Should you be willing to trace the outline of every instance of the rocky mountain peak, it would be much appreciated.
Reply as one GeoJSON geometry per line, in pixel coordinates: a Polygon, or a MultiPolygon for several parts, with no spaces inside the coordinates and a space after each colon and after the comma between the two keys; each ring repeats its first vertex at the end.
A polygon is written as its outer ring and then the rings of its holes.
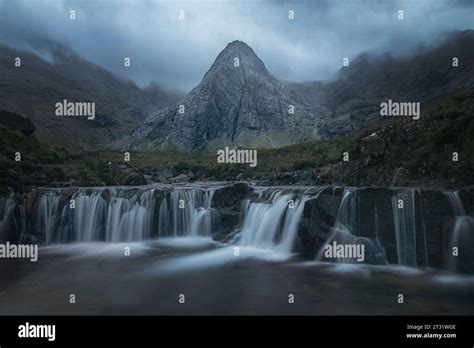
{"type": "Polygon", "coordinates": [[[227,145],[249,147],[278,147],[317,137],[317,130],[320,119],[320,113],[318,109],[303,102],[286,85],[271,75],[253,49],[241,41],[232,41],[221,51],[199,85],[195,88],[182,100],[174,106],[158,111],[148,117],[145,123],[134,131],[128,144],[136,148],[147,148],[197,150],[210,150],[227,145]]]}
{"type": "Polygon", "coordinates": [[[242,41],[236,40],[229,43],[221,52],[216,58],[216,62],[224,61],[230,58],[232,63],[233,63],[234,58],[238,57],[242,60],[246,61],[247,64],[259,65],[264,67],[263,63],[258,57],[251,47],[242,41]]]}
{"type": "Polygon", "coordinates": [[[237,41],[230,42],[219,54],[209,70],[204,77],[202,83],[206,83],[210,79],[216,79],[220,80],[224,77],[231,79],[240,81],[243,85],[246,76],[256,75],[267,76],[265,77],[271,76],[264,64],[252,49],[245,42],[236,40],[237,41]]]}

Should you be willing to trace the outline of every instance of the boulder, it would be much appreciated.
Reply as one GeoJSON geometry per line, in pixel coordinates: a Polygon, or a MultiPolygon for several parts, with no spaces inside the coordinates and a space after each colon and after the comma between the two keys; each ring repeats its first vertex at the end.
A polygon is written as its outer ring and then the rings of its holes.
{"type": "Polygon", "coordinates": [[[180,174],[176,176],[172,178],[171,177],[171,182],[188,182],[189,180],[189,179],[188,175],[184,174],[180,174]]]}
{"type": "Polygon", "coordinates": [[[134,167],[130,163],[112,162],[109,165],[109,172],[113,177],[115,182],[119,185],[129,185],[133,186],[140,185],[147,185],[147,179],[143,175],[139,169],[134,167]]]}
{"type": "Polygon", "coordinates": [[[343,192],[343,190],[336,188],[333,189],[329,188],[305,202],[303,213],[299,227],[296,248],[300,255],[309,259],[314,259],[317,253],[324,244],[324,243],[330,236],[335,223],[343,192]]]}
{"type": "Polygon", "coordinates": [[[239,183],[217,189],[213,196],[211,207],[214,211],[214,215],[212,223],[213,225],[213,239],[220,241],[226,240],[233,231],[238,227],[241,210],[241,203],[252,191],[250,187],[245,183],[239,183]]]}
{"type": "Polygon", "coordinates": [[[341,171],[342,163],[338,163],[329,165],[315,169],[313,173],[313,180],[315,184],[317,184],[334,183],[340,171],[341,171]]]}
{"type": "Polygon", "coordinates": [[[15,113],[8,112],[4,110],[0,110],[0,126],[12,129],[19,130],[26,135],[31,135],[35,131],[36,127],[27,116],[15,113]]]}
{"type": "Polygon", "coordinates": [[[133,185],[131,186],[140,185],[146,185],[147,183],[146,179],[144,178],[142,174],[136,171],[132,171],[125,177],[124,184],[127,185],[133,185]]]}

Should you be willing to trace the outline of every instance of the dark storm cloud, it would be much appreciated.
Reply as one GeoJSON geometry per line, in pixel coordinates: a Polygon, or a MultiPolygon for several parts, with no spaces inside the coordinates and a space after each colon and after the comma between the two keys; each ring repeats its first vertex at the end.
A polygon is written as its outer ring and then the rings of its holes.
{"type": "Polygon", "coordinates": [[[280,79],[296,81],[326,79],[336,72],[344,57],[354,58],[359,53],[370,50],[387,51],[402,54],[419,45],[425,45],[438,39],[444,31],[473,29],[474,0],[418,0],[380,1],[374,0],[300,1],[208,1],[94,0],[0,0],[0,41],[19,47],[38,46],[46,41],[54,41],[71,48],[80,55],[116,73],[131,78],[142,86],[154,79],[166,87],[188,90],[198,83],[217,55],[228,42],[238,39],[247,42],[265,63],[268,69],[280,79]],[[125,56],[132,58],[132,67],[124,70],[122,63],[125,56]],[[72,22],[68,17],[69,10],[75,10],[77,18],[72,22]],[[185,10],[185,21],[177,19],[179,10],[185,10]],[[398,20],[396,12],[400,9],[404,11],[404,20],[398,20]],[[288,10],[295,10],[295,20],[288,20],[288,10]]]}

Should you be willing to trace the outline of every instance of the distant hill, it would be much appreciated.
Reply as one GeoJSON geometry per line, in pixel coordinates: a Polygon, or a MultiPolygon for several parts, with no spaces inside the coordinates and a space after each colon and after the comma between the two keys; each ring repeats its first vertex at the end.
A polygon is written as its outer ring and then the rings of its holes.
{"type": "Polygon", "coordinates": [[[437,45],[421,49],[410,56],[402,57],[395,57],[389,54],[362,54],[351,62],[348,67],[343,67],[331,82],[311,82],[290,84],[291,89],[302,95],[306,102],[316,105],[325,107],[331,110],[330,118],[326,118],[327,122],[321,128],[320,133],[323,138],[334,138],[363,128],[380,120],[380,103],[389,99],[404,102],[420,102],[422,114],[424,108],[430,105],[441,97],[453,95],[458,92],[474,90],[474,30],[468,30],[461,32],[454,32],[448,35],[437,45]],[[452,62],[453,57],[457,57],[460,65],[454,69],[452,62]]]}
{"type": "Polygon", "coordinates": [[[113,141],[127,134],[145,119],[147,113],[175,102],[180,96],[162,90],[155,84],[143,90],[132,82],[117,77],[105,69],[82,58],[73,52],[63,47],[51,43],[49,50],[52,60],[46,60],[32,53],[20,51],[0,44],[0,110],[27,116],[36,127],[35,134],[41,139],[49,143],[74,148],[100,148],[108,145],[113,141]],[[65,99],[72,102],[95,102],[97,115],[93,121],[82,118],[59,117],[55,115],[55,104],[65,99]],[[13,66],[15,57],[21,57],[21,68],[13,66]]]}

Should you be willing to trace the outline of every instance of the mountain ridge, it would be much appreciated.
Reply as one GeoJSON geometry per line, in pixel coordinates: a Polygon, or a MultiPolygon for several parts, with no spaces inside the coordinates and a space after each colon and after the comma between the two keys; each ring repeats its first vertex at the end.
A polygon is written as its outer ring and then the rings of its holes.
{"type": "Polygon", "coordinates": [[[339,137],[365,128],[384,119],[380,114],[380,102],[389,99],[403,101],[420,102],[424,108],[445,95],[452,95],[461,90],[474,90],[474,30],[453,32],[429,47],[424,47],[409,55],[395,56],[389,53],[374,54],[362,53],[353,60],[348,67],[341,68],[334,78],[328,81],[310,81],[302,83],[281,82],[267,70],[264,63],[246,43],[237,40],[229,43],[219,54],[199,84],[179,102],[149,115],[143,124],[135,129],[130,137],[118,142],[120,148],[129,148],[137,150],[213,150],[226,146],[274,148],[306,141],[339,137]],[[295,115],[285,114],[284,109],[292,104],[297,111],[295,115]],[[451,64],[452,57],[459,58],[460,66],[455,68],[451,64]],[[240,66],[237,70],[231,65],[234,58],[239,58],[240,66]],[[176,112],[181,105],[187,111],[182,116],[176,112]]]}
{"type": "Polygon", "coordinates": [[[347,67],[342,67],[331,81],[311,81],[303,83],[292,83],[288,85],[303,97],[308,103],[316,105],[323,105],[331,110],[331,117],[327,123],[321,127],[321,133],[323,137],[332,138],[338,137],[364,128],[382,120],[379,111],[379,106],[382,101],[389,99],[405,102],[420,102],[423,109],[443,97],[453,95],[462,90],[474,90],[474,30],[452,32],[444,36],[442,40],[431,46],[421,48],[409,56],[396,57],[389,53],[374,54],[368,53],[359,54],[347,67]],[[454,68],[451,61],[456,56],[459,60],[459,66],[454,68]]]}
{"type": "Polygon", "coordinates": [[[106,69],[85,59],[68,49],[57,45],[50,45],[47,57],[0,45],[0,111],[28,116],[36,127],[35,133],[40,139],[52,144],[75,148],[107,148],[125,150],[164,150],[204,151],[229,146],[267,148],[275,148],[307,141],[339,137],[364,128],[380,121],[379,104],[386,99],[421,102],[422,109],[445,95],[452,95],[461,90],[474,90],[474,30],[452,32],[433,46],[423,48],[408,56],[397,57],[387,53],[375,55],[366,53],[355,58],[348,67],[341,68],[333,80],[325,81],[309,81],[301,83],[282,82],[273,76],[251,47],[241,41],[232,41],[219,53],[199,84],[183,97],[169,92],[155,82],[141,88],[131,81],[116,76],[106,69]],[[96,100],[98,117],[92,121],[54,117],[54,104],[61,99],[80,101],[96,100]],[[15,68],[12,61],[17,56],[22,56],[22,69],[15,68]],[[453,56],[459,57],[459,67],[453,68],[450,63],[453,56]],[[234,58],[239,58],[239,67],[234,66],[234,58]],[[295,114],[289,113],[289,106],[295,107],[295,114]],[[184,114],[178,113],[180,106],[184,107],[184,114]]]}

